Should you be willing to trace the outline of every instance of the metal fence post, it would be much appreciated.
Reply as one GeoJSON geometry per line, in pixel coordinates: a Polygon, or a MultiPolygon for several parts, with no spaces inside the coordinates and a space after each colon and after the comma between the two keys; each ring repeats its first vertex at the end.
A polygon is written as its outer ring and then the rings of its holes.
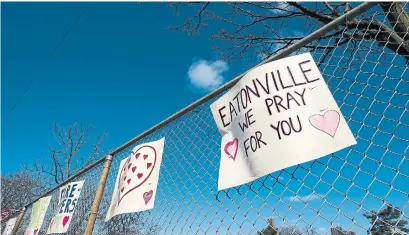
{"type": "Polygon", "coordinates": [[[19,227],[21,223],[25,213],[26,208],[24,207],[23,207],[17,220],[10,235],[14,235],[16,234],[19,227]]]}
{"type": "Polygon", "coordinates": [[[101,176],[99,183],[91,209],[91,212],[88,221],[87,226],[84,233],[86,235],[91,235],[93,231],[94,225],[102,198],[106,182],[111,164],[112,160],[112,155],[108,155],[105,157],[105,161],[101,176]]]}

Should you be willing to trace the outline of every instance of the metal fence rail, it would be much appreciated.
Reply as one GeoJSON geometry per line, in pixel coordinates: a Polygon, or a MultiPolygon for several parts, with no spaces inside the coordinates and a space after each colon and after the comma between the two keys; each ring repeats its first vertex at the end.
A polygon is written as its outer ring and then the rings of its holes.
{"type": "MultiPolygon", "coordinates": [[[[378,212],[392,205],[400,210],[400,216],[392,226],[396,229],[398,220],[409,221],[409,160],[407,156],[409,137],[409,69],[404,58],[373,41],[350,41],[345,44],[336,46],[328,55],[325,49],[334,44],[335,38],[329,37],[319,42],[322,49],[315,49],[312,54],[320,69],[334,97],[357,140],[358,144],[325,157],[276,172],[242,186],[218,192],[217,183],[221,138],[208,106],[243,76],[238,77],[113,151],[112,162],[93,229],[94,234],[275,234],[266,230],[272,221],[281,234],[297,234],[295,228],[305,234],[331,234],[331,228],[338,226],[365,235],[376,223],[365,218],[363,213],[378,212]],[[104,220],[113,192],[120,161],[129,155],[131,149],[141,143],[157,140],[164,136],[166,140],[154,210],[115,216],[108,223],[104,220]]],[[[104,163],[103,158],[73,177],[69,181],[86,180],[69,229],[68,234],[84,234],[104,163]]],[[[384,15],[376,14],[381,9],[374,3],[365,3],[262,63],[305,51],[304,45],[314,45],[318,37],[328,33],[359,15],[364,16],[370,21],[378,20],[386,25],[388,21],[384,15]]],[[[54,212],[58,197],[58,186],[46,193],[53,197],[40,234],[44,234],[54,212]]],[[[27,206],[17,234],[23,234],[30,220],[31,202],[27,206]]],[[[408,4],[402,3],[407,10],[408,4]]]]}

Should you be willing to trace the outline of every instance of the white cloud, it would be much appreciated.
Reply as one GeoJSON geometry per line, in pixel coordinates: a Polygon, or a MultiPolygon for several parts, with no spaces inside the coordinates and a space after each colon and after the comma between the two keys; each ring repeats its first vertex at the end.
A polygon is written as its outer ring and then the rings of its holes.
{"type": "Polygon", "coordinates": [[[267,58],[267,54],[265,53],[260,52],[259,54],[258,52],[258,57],[259,61],[262,61],[267,58]]]}
{"type": "Polygon", "coordinates": [[[322,195],[312,194],[304,196],[292,196],[288,197],[289,202],[290,201],[299,202],[306,202],[318,199],[321,199],[322,195]]]}
{"type": "Polygon", "coordinates": [[[284,30],[285,29],[279,31],[280,38],[281,37],[298,37],[302,38],[305,37],[305,33],[304,33],[301,31],[294,29],[286,29],[284,30]]]}
{"type": "Polygon", "coordinates": [[[272,53],[273,52],[277,51],[287,45],[283,43],[277,43],[273,45],[271,51],[272,49],[272,53]]]}
{"type": "Polygon", "coordinates": [[[294,11],[298,10],[294,7],[289,5],[288,3],[284,2],[276,2],[275,6],[273,6],[279,9],[270,9],[270,11],[274,14],[278,15],[283,14],[287,14],[289,13],[284,10],[294,11]]]}
{"type": "Polygon", "coordinates": [[[292,33],[295,37],[305,37],[305,33],[297,30],[293,30],[292,33]]]}
{"type": "Polygon", "coordinates": [[[222,74],[229,69],[228,65],[225,61],[219,60],[213,62],[204,60],[201,60],[196,62],[191,65],[188,71],[188,76],[191,84],[197,88],[202,89],[200,90],[210,91],[218,87],[223,84],[224,78],[222,74]]]}

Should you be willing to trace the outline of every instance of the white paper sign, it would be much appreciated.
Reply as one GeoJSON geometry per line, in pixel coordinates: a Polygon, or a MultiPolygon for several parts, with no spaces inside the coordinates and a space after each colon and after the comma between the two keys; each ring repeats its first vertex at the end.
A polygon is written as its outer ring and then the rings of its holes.
{"type": "Polygon", "coordinates": [[[37,235],[39,232],[43,223],[44,217],[47,211],[51,198],[51,196],[47,196],[49,197],[45,197],[41,198],[32,205],[31,219],[28,227],[26,230],[25,235],[37,235]]]}
{"type": "Polygon", "coordinates": [[[126,158],[121,161],[110,206],[107,213],[105,221],[110,220],[113,216],[126,213],[138,212],[148,210],[153,208],[156,194],[164,145],[165,138],[160,139],[160,140],[139,145],[132,150],[128,158],[126,158]]]}
{"type": "Polygon", "coordinates": [[[356,141],[340,111],[321,74],[309,52],[268,63],[258,67],[249,72],[232,88],[224,95],[211,105],[211,111],[222,136],[221,149],[221,159],[219,172],[218,189],[220,190],[244,184],[276,171],[319,158],[355,144],[356,141]]]}
{"type": "Polygon", "coordinates": [[[10,235],[15,225],[17,218],[13,218],[9,219],[6,223],[6,225],[3,232],[3,235],[10,235]]]}
{"type": "Polygon", "coordinates": [[[59,193],[59,201],[56,215],[52,219],[47,230],[47,234],[58,233],[63,233],[67,232],[70,223],[81,192],[82,186],[83,188],[84,181],[80,181],[76,182],[72,182],[60,188],[59,193]]]}

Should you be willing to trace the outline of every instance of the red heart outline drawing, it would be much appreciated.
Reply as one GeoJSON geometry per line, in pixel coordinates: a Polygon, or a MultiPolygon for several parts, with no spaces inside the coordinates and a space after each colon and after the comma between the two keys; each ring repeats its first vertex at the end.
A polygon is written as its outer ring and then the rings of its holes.
{"type": "Polygon", "coordinates": [[[153,195],[153,190],[149,190],[151,191],[146,192],[143,194],[143,198],[145,202],[145,204],[146,206],[152,197],[153,195]]]}
{"type": "MultiPolygon", "coordinates": [[[[141,182],[139,184],[125,192],[119,199],[118,204],[119,205],[123,198],[128,194],[134,190],[139,187],[147,181],[152,173],[156,165],[157,154],[155,148],[149,145],[144,145],[137,149],[135,152],[131,151],[131,156],[127,159],[129,159],[132,157],[139,158],[140,154],[140,153],[137,152],[139,151],[143,148],[151,148],[149,149],[153,150],[154,156],[154,161],[151,169],[147,177],[141,182]],[[133,154],[135,155],[132,155],[133,154]]],[[[122,175],[123,171],[125,171],[127,169],[123,167],[121,171],[120,176],[122,175]]],[[[121,190],[120,188],[121,184],[118,184],[118,188],[119,192],[121,190]]],[[[129,162],[128,160],[127,163],[129,162]]]]}
{"type": "Polygon", "coordinates": [[[231,141],[226,143],[225,147],[224,148],[224,152],[230,157],[228,158],[232,158],[235,161],[238,150],[238,138],[235,138],[231,141]],[[234,147],[234,152],[233,154],[229,152],[229,149],[231,146],[234,147]]]}
{"type": "Polygon", "coordinates": [[[63,226],[64,228],[67,223],[68,223],[70,216],[64,216],[63,220],[62,221],[63,226]]]}

